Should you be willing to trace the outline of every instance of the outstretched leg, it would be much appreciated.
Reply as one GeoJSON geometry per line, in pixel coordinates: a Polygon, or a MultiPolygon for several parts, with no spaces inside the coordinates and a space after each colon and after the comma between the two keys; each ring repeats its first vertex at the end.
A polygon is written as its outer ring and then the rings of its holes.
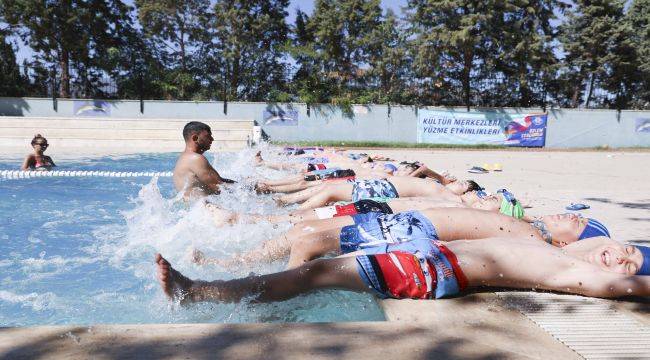
{"type": "Polygon", "coordinates": [[[338,249],[340,228],[354,223],[351,217],[345,216],[331,219],[306,221],[296,224],[286,233],[264,242],[255,249],[228,259],[219,259],[206,257],[200,250],[194,250],[192,260],[199,265],[213,264],[222,266],[227,268],[261,262],[270,262],[283,258],[291,253],[288,267],[292,268],[300,265],[309,260],[337,250],[338,249]],[[293,243],[300,240],[301,245],[294,249],[293,243]]]}
{"type": "Polygon", "coordinates": [[[314,195],[302,203],[299,207],[300,210],[313,209],[324,206],[332,202],[341,201],[348,201],[352,200],[352,194],[353,184],[327,184],[325,188],[314,195]]]}
{"type": "Polygon", "coordinates": [[[269,186],[275,186],[286,185],[295,183],[299,182],[304,179],[304,175],[293,175],[278,180],[264,179],[258,181],[258,184],[263,184],[269,186]]]}
{"type": "Polygon", "coordinates": [[[256,301],[263,302],[282,301],[314,290],[326,288],[336,288],[354,291],[368,291],[368,287],[361,279],[357,270],[357,263],[355,257],[346,257],[330,259],[320,259],[305,264],[295,269],[267,275],[253,276],[227,281],[214,281],[210,282],[190,280],[172,267],[160,254],[156,254],[159,281],[164,292],[171,299],[179,299],[185,302],[198,302],[202,301],[223,302],[236,302],[245,297],[252,297],[256,301]]]}
{"type": "Polygon", "coordinates": [[[293,193],[304,190],[310,187],[310,182],[303,180],[290,184],[284,185],[271,186],[267,186],[268,191],[274,193],[293,193]]]}
{"type": "Polygon", "coordinates": [[[295,268],[305,263],[310,260],[332,253],[338,253],[340,249],[340,238],[341,228],[339,227],[318,232],[313,234],[305,235],[293,240],[289,260],[287,265],[287,269],[295,268]]]}
{"type": "Polygon", "coordinates": [[[322,184],[318,186],[311,187],[301,191],[295,193],[284,195],[278,198],[278,201],[284,204],[290,204],[302,202],[308,199],[319,192],[324,191],[328,188],[329,184],[322,184]]]}

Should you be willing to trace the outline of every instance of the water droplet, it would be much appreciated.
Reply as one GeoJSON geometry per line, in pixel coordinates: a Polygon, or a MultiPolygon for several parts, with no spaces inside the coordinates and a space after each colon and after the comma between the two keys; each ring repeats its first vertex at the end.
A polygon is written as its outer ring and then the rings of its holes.
{"type": "Polygon", "coordinates": [[[501,273],[499,275],[499,277],[503,278],[501,277],[505,276],[501,273]]]}

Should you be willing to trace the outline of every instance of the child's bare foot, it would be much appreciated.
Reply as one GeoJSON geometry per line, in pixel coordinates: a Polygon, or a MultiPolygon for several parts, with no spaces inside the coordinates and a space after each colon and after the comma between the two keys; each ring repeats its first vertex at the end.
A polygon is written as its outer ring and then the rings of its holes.
{"type": "Polygon", "coordinates": [[[267,194],[271,193],[270,187],[266,184],[262,182],[259,182],[255,184],[255,190],[257,193],[258,194],[267,194]]]}
{"type": "Polygon", "coordinates": [[[215,205],[211,204],[207,204],[206,207],[211,213],[215,224],[218,228],[226,225],[235,223],[237,220],[237,214],[234,212],[220,208],[215,205]]]}
{"type": "Polygon", "coordinates": [[[261,151],[258,151],[255,156],[254,159],[254,163],[257,167],[257,165],[261,165],[263,164],[263,160],[261,156],[261,151]]]}
{"type": "Polygon", "coordinates": [[[155,258],[158,270],[158,278],[162,288],[165,293],[170,300],[174,300],[178,299],[182,302],[190,298],[192,288],[194,282],[177,271],[171,266],[171,264],[158,253],[155,258]]]}
{"type": "Polygon", "coordinates": [[[206,259],[205,254],[201,251],[197,249],[193,249],[192,252],[191,257],[191,261],[194,263],[198,265],[204,265],[206,261],[206,259]]]}
{"type": "Polygon", "coordinates": [[[283,207],[287,205],[287,203],[283,198],[283,196],[278,196],[280,197],[273,197],[274,202],[279,206],[283,207]]]}

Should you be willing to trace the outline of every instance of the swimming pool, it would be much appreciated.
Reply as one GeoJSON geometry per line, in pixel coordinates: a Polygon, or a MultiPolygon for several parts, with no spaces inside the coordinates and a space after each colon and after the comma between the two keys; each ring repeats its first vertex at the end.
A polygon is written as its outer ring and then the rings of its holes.
{"type": "MultiPolygon", "coordinates": [[[[198,266],[192,263],[189,256],[192,248],[199,248],[211,256],[228,257],[286,230],[288,225],[273,226],[269,224],[237,225],[220,228],[214,226],[208,213],[201,206],[187,207],[175,199],[170,178],[127,177],[123,178],[89,177],[39,177],[27,179],[0,180],[0,326],[17,326],[55,324],[130,323],[340,321],[384,320],[383,314],[372,296],[341,291],[321,291],[276,304],[252,304],[245,301],[237,304],[199,304],[183,307],[172,304],[163,296],[155,277],[154,254],[161,251],[181,272],[192,278],[225,279],[281,270],[285,263],[258,264],[231,272],[212,266],[198,266]]],[[[243,185],[254,170],[250,165],[253,149],[233,154],[207,155],[224,175],[240,181],[236,187],[220,195],[215,201],[222,206],[239,211],[267,213],[280,211],[269,196],[258,196],[243,185]]],[[[177,154],[138,155],[57,161],[61,165],[56,170],[151,171],[170,171],[173,167],[177,154]]],[[[20,159],[0,160],[0,170],[15,169],[20,163],[20,159]]],[[[262,175],[279,175],[267,172],[262,175]]]]}

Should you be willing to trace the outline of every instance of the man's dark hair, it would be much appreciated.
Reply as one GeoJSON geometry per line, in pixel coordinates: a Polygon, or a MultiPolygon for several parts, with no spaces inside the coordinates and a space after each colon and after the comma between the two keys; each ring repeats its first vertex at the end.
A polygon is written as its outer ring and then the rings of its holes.
{"type": "Polygon", "coordinates": [[[484,190],[484,188],[482,187],[474,181],[472,180],[467,180],[468,184],[469,184],[468,187],[467,192],[474,191],[484,190]]]}
{"type": "Polygon", "coordinates": [[[206,131],[211,132],[211,131],[210,127],[206,124],[201,122],[195,121],[191,121],[193,122],[189,122],[184,126],[182,134],[183,134],[183,138],[187,141],[194,133],[198,133],[202,131],[206,131]]]}

